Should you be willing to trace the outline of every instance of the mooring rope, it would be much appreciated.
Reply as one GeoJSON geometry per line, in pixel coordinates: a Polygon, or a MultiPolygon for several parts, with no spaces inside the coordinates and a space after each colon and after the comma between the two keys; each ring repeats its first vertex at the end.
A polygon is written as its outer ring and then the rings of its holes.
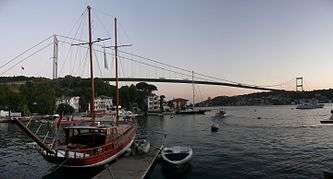
{"type": "Polygon", "coordinates": [[[56,171],[64,165],[70,158],[68,158],[66,159],[57,166],[51,173],[52,173],[56,171]]]}

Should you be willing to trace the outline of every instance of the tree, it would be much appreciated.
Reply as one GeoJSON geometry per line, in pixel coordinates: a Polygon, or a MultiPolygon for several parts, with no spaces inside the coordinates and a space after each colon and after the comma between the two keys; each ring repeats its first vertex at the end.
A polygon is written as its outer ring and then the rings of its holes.
{"type": "Polygon", "coordinates": [[[33,113],[48,114],[53,114],[55,110],[55,90],[53,84],[48,82],[42,82],[34,83],[30,82],[20,87],[20,92],[25,100],[26,100],[25,104],[27,104],[29,108],[29,111],[33,113]]]}
{"type": "Polygon", "coordinates": [[[127,86],[123,86],[119,89],[120,97],[120,104],[123,108],[128,109],[129,109],[130,103],[129,91],[129,87],[127,86]]]}
{"type": "Polygon", "coordinates": [[[147,97],[152,94],[152,92],[157,90],[157,87],[153,85],[150,85],[144,82],[141,82],[137,84],[136,85],[138,95],[137,98],[137,102],[138,106],[141,110],[145,111],[149,110],[147,108],[147,97]]]}
{"type": "Polygon", "coordinates": [[[136,85],[136,86],[138,90],[144,92],[145,95],[147,96],[151,94],[152,94],[152,92],[157,90],[157,87],[153,85],[148,84],[144,82],[141,82],[136,85]]]}
{"type": "Polygon", "coordinates": [[[64,114],[66,115],[74,113],[74,111],[75,111],[73,107],[68,104],[64,103],[62,103],[58,105],[56,113],[59,114],[64,114]]]}

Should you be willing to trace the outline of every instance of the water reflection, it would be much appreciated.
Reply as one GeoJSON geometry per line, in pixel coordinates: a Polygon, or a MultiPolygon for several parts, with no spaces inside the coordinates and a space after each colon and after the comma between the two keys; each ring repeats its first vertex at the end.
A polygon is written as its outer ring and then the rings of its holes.
{"type": "Polygon", "coordinates": [[[93,177],[103,170],[104,170],[104,167],[88,168],[84,169],[76,168],[60,168],[56,166],[52,167],[50,169],[51,172],[41,178],[46,179],[57,179],[62,178],[62,179],[66,178],[71,179],[76,178],[85,179],[89,179],[93,177]]]}
{"type": "MultiPolygon", "coordinates": [[[[257,107],[225,107],[228,116],[222,119],[213,118],[214,113],[194,116],[189,115],[170,117],[148,116],[150,117],[138,119],[138,136],[148,138],[154,146],[162,142],[161,137],[163,133],[167,133],[167,146],[180,145],[191,146],[194,152],[191,164],[191,169],[176,176],[180,178],[265,178],[274,176],[274,178],[319,178],[323,176],[322,170],[333,170],[333,157],[332,153],[333,143],[333,125],[321,125],[319,121],[329,118],[331,106],[326,106],[322,109],[308,110],[300,110],[292,109],[292,106],[257,107]],[[220,130],[216,133],[212,133],[209,128],[213,122],[220,123],[220,130]]],[[[0,124],[0,178],[63,178],[77,176],[81,178],[88,178],[94,175],[99,171],[67,171],[63,169],[55,170],[55,166],[47,162],[28,144],[32,141],[28,138],[13,124],[0,124]]],[[[159,163],[151,174],[150,178],[176,178],[166,171],[159,163]]],[[[39,125],[31,124],[34,128],[39,125]]]]}

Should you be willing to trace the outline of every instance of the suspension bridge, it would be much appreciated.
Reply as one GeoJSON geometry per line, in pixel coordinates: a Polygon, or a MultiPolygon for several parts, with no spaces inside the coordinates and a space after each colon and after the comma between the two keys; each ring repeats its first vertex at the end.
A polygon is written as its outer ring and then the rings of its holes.
{"type": "MultiPolygon", "coordinates": [[[[89,78],[88,47],[80,44],[87,44],[87,40],[84,40],[84,25],[85,21],[83,20],[84,12],[75,24],[72,30],[76,29],[73,36],[57,35],[50,36],[40,41],[12,58],[9,58],[0,64],[0,76],[30,76],[45,77],[54,79],[68,75],[75,76],[79,76],[82,78],[89,78]]],[[[165,83],[195,84],[215,86],[223,86],[237,88],[266,91],[285,91],[288,87],[281,88],[282,86],[291,85],[290,81],[278,84],[267,86],[253,84],[249,84],[220,78],[215,75],[208,74],[177,66],[165,63],[160,60],[133,53],[123,50],[118,50],[119,65],[120,69],[119,81],[124,82],[142,82],[165,83]]],[[[107,81],[116,81],[113,74],[114,68],[114,52],[106,43],[110,38],[98,38],[93,42],[99,42],[94,44],[93,48],[94,60],[94,67],[95,77],[107,81]]],[[[97,19],[96,23],[99,22],[107,35],[111,34],[105,24],[104,25],[96,13],[95,15],[97,19]]],[[[128,45],[119,45],[123,47],[128,45]]]]}
{"type": "MultiPolygon", "coordinates": [[[[53,35],[41,41],[29,48],[25,50],[13,58],[4,63],[0,67],[0,76],[10,76],[10,74],[17,76],[40,76],[49,77],[50,69],[52,72],[52,78],[55,79],[59,77],[59,72],[63,72],[63,76],[69,75],[87,77],[88,68],[87,65],[87,47],[81,46],[72,47],[72,44],[78,42],[82,43],[86,41],[60,35],[53,35]],[[75,54],[69,52],[62,58],[63,62],[59,56],[59,47],[64,47],[70,48],[75,48],[75,54]],[[47,49],[53,51],[53,55],[50,57],[42,57],[36,58],[37,54],[46,50],[47,49]],[[38,58],[40,65],[44,68],[30,68],[28,62],[38,58]],[[47,75],[42,75],[38,73],[38,69],[44,70],[47,75]],[[48,60],[42,61],[40,58],[45,58],[48,60]],[[65,67],[66,63],[68,63],[69,67],[65,67]],[[86,51],[83,56],[82,50],[86,51]],[[75,62],[78,58],[79,60],[75,62]]],[[[196,84],[207,85],[222,86],[247,89],[270,91],[284,91],[283,89],[273,88],[280,85],[262,86],[241,83],[220,78],[210,75],[201,73],[164,63],[154,59],[131,53],[123,51],[119,51],[121,55],[119,57],[122,63],[120,66],[122,74],[118,81],[127,82],[145,82],[168,83],[196,84]],[[125,64],[131,66],[124,69],[125,64]],[[125,71],[131,71],[125,75],[125,71]]],[[[96,77],[105,81],[116,81],[112,76],[112,61],[114,54],[103,47],[105,46],[98,45],[94,46],[95,66],[97,73],[96,77]]],[[[63,48],[65,52],[67,48],[63,48]]]]}

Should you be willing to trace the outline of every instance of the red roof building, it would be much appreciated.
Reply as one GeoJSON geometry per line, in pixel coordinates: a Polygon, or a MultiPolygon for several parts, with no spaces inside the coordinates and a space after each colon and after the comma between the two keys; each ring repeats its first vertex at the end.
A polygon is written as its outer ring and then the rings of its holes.
{"type": "Polygon", "coordinates": [[[186,104],[187,106],[187,101],[189,100],[181,98],[175,98],[177,99],[170,100],[169,103],[171,103],[172,107],[175,109],[181,109],[185,108],[186,104]]]}

